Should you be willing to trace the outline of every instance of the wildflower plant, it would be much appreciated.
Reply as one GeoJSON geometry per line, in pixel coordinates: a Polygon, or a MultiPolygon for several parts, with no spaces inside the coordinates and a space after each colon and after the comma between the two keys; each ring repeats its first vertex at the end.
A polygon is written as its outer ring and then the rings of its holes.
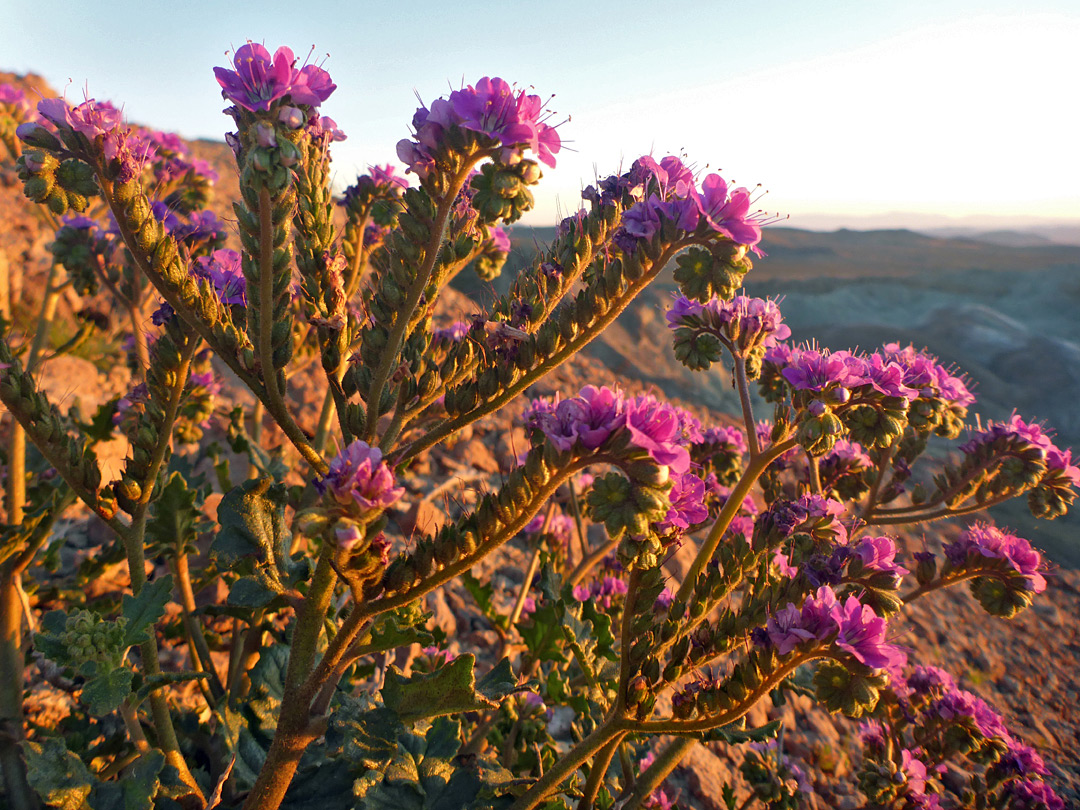
{"type": "MultiPolygon", "coordinates": [[[[18,696],[5,696],[3,764],[9,807],[247,807],[468,808],[677,807],[661,783],[695,742],[754,743],[725,799],[743,790],[769,807],[800,807],[809,777],[784,757],[778,723],[748,729],[745,716],[758,702],[795,690],[865,725],[858,784],[870,807],[929,807],[1060,807],[1040,756],[1010,733],[994,710],[891,640],[890,624],[917,597],[965,581],[987,612],[1010,618],[1045,589],[1046,562],[1027,541],[988,523],[974,523],[943,549],[905,558],[894,527],[968,515],[1023,495],[1035,516],[1052,520],[1073,504],[1080,471],[1042,428],[1017,417],[973,431],[966,422],[974,398],[961,375],[916,348],[888,345],[868,354],[792,344],[778,304],[738,292],[762,241],[762,215],[718,174],[698,176],[677,157],[647,157],[585,189],[586,208],[561,222],[557,238],[473,321],[436,326],[436,307],[449,281],[470,266],[484,279],[500,272],[510,245],[505,230],[533,206],[533,188],[561,151],[543,99],[497,78],[484,78],[418,109],[396,152],[407,170],[376,166],[335,201],[329,187],[331,146],[345,136],[320,109],[337,87],[323,68],[250,42],[214,72],[226,101],[241,192],[229,227],[204,210],[215,178],[175,137],[127,125],[119,108],[98,101],[41,100],[35,111],[11,90],[0,94],[0,133],[28,197],[56,217],[53,257],[79,295],[106,294],[130,322],[134,389],[89,424],[62,410],[39,389],[26,348],[12,333],[0,345],[0,397],[53,474],[8,470],[31,484],[27,508],[8,512],[0,563],[5,584],[27,575],[53,524],[76,498],[110,528],[132,575],[121,601],[91,601],[73,587],[29,641],[37,657],[83,686],[65,729],[25,729],[18,696]],[[743,409],[737,424],[708,425],[651,393],[632,397],[605,380],[543,400],[529,389],[593,340],[670,264],[682,293],[667,312],[676,357],[692,370],[730,362],[743,409]],[[522,396],[527,447],[501,483],[430,532],[406,536],[395,516],[408,504],[404,480],[438,446],[522,396]],[[452,655],[424,611],[424,597],[457,580],[501,642],[452,655]],[[509,612],[475,566],[518,537],[532,558],[509,612]],[[300,414],[288,379],[308,367],[326,379],[320,412],[300,414]],[[118,431],[131,448],[120,476],[106,480],[93,447],[118,431]],[[251,463],[237,472],[204,433],[207,420],[227,409],[227,441],[251,463]],[[930,477],[913,474],[932,436],[958,443],[949,463],[930,477]],[[663,566],[680,545],[694,550],[686,576],[673,579],[663,566]],[[199,608],[194,589],[218,581],[228,590],[223,603],[199,608]],[[218,378],[228,373],[256,404],[227,403],[218,378]],[[775,409],[760,423],[752,409],[752,384],[775,409]],[[963,783],[939,778],[945,762],[963,762],[963,783]],[[269,454],[268,427],[286,444],[269,454]],[[568,719],[568,733],[556,733],[553,713],[568,719]],[[149,579],[147,561],[171,571],[149,579]],[[187,664],[161,652],[179,646],[187,664]],[[224,246],[231,227],[240,250],[224,246]]],[[[23,683],[22,604],[5,590],[4,682],[23,683]]]]}

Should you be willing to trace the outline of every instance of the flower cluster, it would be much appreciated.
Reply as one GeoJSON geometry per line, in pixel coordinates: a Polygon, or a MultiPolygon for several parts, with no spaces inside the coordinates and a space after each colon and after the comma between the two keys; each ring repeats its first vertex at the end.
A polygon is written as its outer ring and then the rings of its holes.
{"type": "Polygon", "coordinates": [[[902,665],[907,656],[899,648],[886,642],[887,622],[853,595],[841,603],[830,586],[821,586],[814,595],[807,596],[801,608],[790,602],[769,618],[766,630],[768,639],[781,655],[787,655],[805,643],[831,641],[870,669],[883,669],[902,665]]]}
{"type": "Polygon", "coordinates": [[[578,585],[573,588],[573,597],[580,602],[585,602],[589,601],[605,609],[609,608],[619,600],[626,595],[628,589],[625,580],[619,576],[608,575],[594,581],[588,585],[578,585]]]}
{"type": "MultiPolygon", "coordinates": [[[[636,161],[628,175],[616,180],[622,187],[619,191],[637,191],[640,200],[623,217],[622,230],[627,238],[619,240],[624,249],[633,249],[635,240],[651,240],[667,221],[681,231],[692,232],[698,229],[716,234],[760,254],[756,247],[761,238],[761,226],[750,210],[750,192],[742,187],[729,192],[728,183],[718,174],[710,174],[702,180],[700,189],[696,187],[693,172],[674,156],[667,156],[658,163],[650,156],[644,156],[636,161]]],[[[593,198],[601,199],[593,189],[593,198]]]]}
{"type": "Polygon", "coordinates": [[[577,397],[555,402],[534,401],[526,415],[526,421],[532,427],[540,430],[559,450],[568,451],[576,446],[588,451],[598,450],[615,434],[625,432],[633,446],[646,452],[657,464],[670,467],[672,472],[683,473],[689,468],[689,453],[685,446],[687,422],[674,407],[650,395],[627,398],[621,391],[604,386],[599,388],[590,385],[583,388],[577,397]]]}
{"type": "Polygon", "coordinates": [[[379,448],[370,446],[362,440],[356,440],[339,453],[330,463],[326,476],[316,480],[315,485],[321,494],[328,494],[341,506],[359,505],[364,512],[384,509],[399,499],[404,492],[404,487],[394,487],[394,476],[389,466],[382,458],[382,453],[379,448]]]}
{"type": "Polygon", "coordinates": [[[1035,593],[1041,593],[1046,589],[1045,567],[1040,553],[1025,539],[984,523],[976,523],[963,532],[957,540],[945,546],[945,554],[952,567],[961,568],[968,564],[977,565],[979,558],[1002,559],[1009,567],[1025,579],[1029,590],[1035,593]]]}
{"type": "Polygon", "coordinates": [[[195,277],[209,279],[222,304],[227,305],[246,305],[246,280],[242,270],[240,254],[230,249],[221,249],[213,252],[210,256],[200,257],[194,262],[192,269],[195,277]]]}
{"type": "Polygon", "coordinates": [[[675,351],[679,360],[692,368],[706,368],[719,358],[717,340],[739,357],[746,358],[763,349],[770,348],[791,335],[791,329],[782,322],[782,316],[775,301],[739,295],[729,300],[714,295],[705,304],[683,296],[676,299],[666,315],[668,324],[675,332],[675,351]]]}
{"type": "MultiPolygon", "coordinates": [[[[297,69],[293,52],[287,47],[279,47],[272,57],[264,45],[249,42],[237,49],[233,61],[235,70],[215,66],[214,72],[224,97],[229,101],[251,112],[268,112],[274,105],[284,104],[286,97],[291,104],[316,108],[330,96],[336,88],[326,71],[311,63],[297,69]]],[[[281,115],[289,115],[291,111],[283,110],[281,115]]]]}
{"type": "Polygon", "coordinates": [[[430,107],[418,107],[412,122],[416,140],[403,139],[397,146],[398,157],[423,180],[434,167],[436,155],[444,148],[448,135],[455,130],[466,130],[491,140],[499,147],[498,160],[505,165],[513,165],[521,160],[525,149],[533,151],[542,162],[551,167],[555,166],[555,155],[560,151],[561,141],[555,128],[544,121],[545,104],[540,97],[519,91],[502,79],[484,77],[474,86],[468,86],[451,92],[448,98],[435,100],[430,107]]]}
{"type": "MultiPolygon", "coordinates": [[[[570,540],[574,535],[576,528],[574,518],[558,512],[553,514],[545,533],[554,540],[555,544],[562,549],[568,548],[570,540]]],[[[538,514],[524,527],[523,532],[527,534],[534,534],[542,532],[547,518],[542,514],[538,514]]]]}

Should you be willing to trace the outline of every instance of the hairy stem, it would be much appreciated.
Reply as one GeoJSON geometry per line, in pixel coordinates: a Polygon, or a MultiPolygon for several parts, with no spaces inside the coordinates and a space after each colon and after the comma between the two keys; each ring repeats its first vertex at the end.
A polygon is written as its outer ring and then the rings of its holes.
{"type": "Polygon", "coordinates": [[[640,810],[642,804],[661,784],[698,741],[692,737],[678,737],[670,742],[661,751],[647,769],[638,775],[632,793],[623,806],[623,810],[640,810]]]}
{"type": "Polygon", "coordinates": [[[621,725],[612,719],[598,727],[540,777],[527,792],[523,795],[511,806],[510,810],[533,810],[546,798],[551,794],[571,775],[622,732],[621,725]]]}
{"type": "Polygon", "coordinates": [[[744,500],[764,470],[777,458],[796,445],[795,440],[790,438],[778,442],[751,461],[733,489],[687,573],[675,597],[682,602],[687,602],[705,565],[715,552],[721,539],[740,509],[744,500]]]}

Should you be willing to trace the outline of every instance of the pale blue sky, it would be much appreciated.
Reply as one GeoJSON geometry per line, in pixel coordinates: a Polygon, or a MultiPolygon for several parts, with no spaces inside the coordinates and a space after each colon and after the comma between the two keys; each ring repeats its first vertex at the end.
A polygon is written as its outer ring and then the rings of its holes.
{"type": "Polygon", "coordinates": [[[0,69],[38,72],[75,101],[84,93],[125,105],[129,118],[191,137],[220,137],[229,126],[211,67],[228,64],[227,52],[249,39],[291,47],[301,58],[313,44],[339,87],[323,108],[350,137],[335,151],[338,175],[346,183],[366,164],[391,160],[416,106],[415,91],[428,103],[454,86],[491,74],[528,86],[553,101],[567,150],[541,185],[532,222],[551,225],[558,211],[576,210],[581,186],[650,150],[659,156],[684,149],[689,159],[746,186],[761,183],[770,190],[763,205],[792,214],[792,225],[823,223],[822,215],[857,226],[859,216],[900,212],[1080,220],[1080,113],[1075,102],[1080,79],[1080,4],[1072,2],[1008,2],[953,0],[889,2],[671,2],[666,4],[605,0],[538,3],[411,2],[347,3],[324,0],[233,2],[1,0],[0,69]]]}

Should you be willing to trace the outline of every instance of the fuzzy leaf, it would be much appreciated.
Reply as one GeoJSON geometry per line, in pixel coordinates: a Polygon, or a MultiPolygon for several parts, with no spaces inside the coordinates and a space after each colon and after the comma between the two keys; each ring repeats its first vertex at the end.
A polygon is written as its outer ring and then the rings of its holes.
{"type": "Polygon", "coordinates": [[[80,810],[93,787],[94,779],[82,761],[58,739],[50,738],[40,744],[32,742],[23,743],[26,756],[27,774],[30,785],[46,805],[61,810],[80,810]]]}
{"type": "Polygon", "coordinates": [[[87,682],[83,688],[80,700],[84,703],[91,714],[97,716],[104,716],[116,710],[122,702],[132,691],[133,671],[125,667],[120,667],[98,674],[87,682]]]}
{"type": "Polygon", "coordinates": [[[231,606],[251,608],[257,608],[266,607],[278,594],[253,576],[244,576],[233,582],[229,589],[227,604],[231,606]]]}
{"type": "MultiPolygon", "coordinates": [[[[439,717],[431,726],[425,736],[406,734],[399,743],[398,755],[387,769],[383,779],[366,790],[358,806],[362,810],[465,810],[482,807],[500,810],[513,802],[513,796],[494,796],[513,777],[508,771],[496,764],[480,757],[458,758],[460,728],[458,722],[439,717]]],[[[363,792],[370,780],[360,780],[358,786],[363,792]]]]}
{"type": "Polygon", "coordinates": [[[122,615],[127,619],[124,641],[127,645],[133,646],[149,640],[148,630],[164,615],[165,607],[171,596],[173,584],[172,575],[166,575],[144,585],[137,596],[124,595],[122,615]]]}
{"type": "Polygon", "coordinates": [[[151,516],[146,525],[146,541],[161,552],[175,554],[178,550],[193,550],[195,538],[202,532],[209,530],[210,524],[201,511],[201,503],[205,496],[198,488],[191,488],[182,473],[172,472],[154,503],[151,516]]]}
{"type": "Polygon", "coordinates": [[[508,664],[504,670],[502,663],[481,682],[492,697],[477,691],[474,671],[475,658],[471,653],[456,658],[448,664],[429,674],[417,675],[407,678],[394,667],[388,672],[382,694],[385,705],[394,712],[407,724],[422,719],[497,707],[499,699],[507,694],[505,678],[508,664]]]}
{"type": "Polygon", "coordinates": [[[99,782],[95,785],[89,803],[93,810],[150,810],[154,805],[154,798],[158,791],[161,773],[165,763],[164,755],[159,751],[154,750],[142,755],[124,771],[123,778],[112,782],[99,782]]]}

